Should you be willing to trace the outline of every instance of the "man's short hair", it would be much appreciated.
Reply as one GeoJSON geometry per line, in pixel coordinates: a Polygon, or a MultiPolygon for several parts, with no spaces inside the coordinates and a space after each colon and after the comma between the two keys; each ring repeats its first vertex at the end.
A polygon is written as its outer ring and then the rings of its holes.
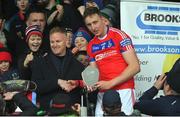
{"type": "Polygon", "coordinates": [[[30,14],[35,13],[40,13],[44,14],[45,18],[46,21],[47,17],[45,12],[46,11],[42,9],[37,7],[30,7],[27,11],[25,15],[26,16],[26,20],[28,20],[30,15],[30,14]]]}
{"type": "Polygon", "coordinates": [[[87,16],[90,16],[94,14],[96,14],[100,15],[100,12],[98,8],[96,7],[90,7],[86,8],[83,16],[84,20],[87,16]]]}
{"type": "Polygon", "coordinates": [[[51,35],[54,33],[58,33],[57,32],[66,34],[66,33],[65,29],[57,26],[53,27],[50,31],[49,35],[51,35]]]}

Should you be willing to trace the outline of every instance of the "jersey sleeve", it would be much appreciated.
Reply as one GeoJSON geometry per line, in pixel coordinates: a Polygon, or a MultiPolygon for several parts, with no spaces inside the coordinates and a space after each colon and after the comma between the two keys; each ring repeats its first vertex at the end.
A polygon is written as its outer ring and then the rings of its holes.
{"type": "Polygon", "coordinates": [[[131,38],[124,32],[123,31],[119,31],[117,34],[117,36],[119,40],[120,52],[122,53],[126,51],[130,50],[134,48],[131,38]]]}
{"type": "Polygon", "coordinates": [[[92,44],[90,42],[87,47],[87,51],[88,57],[89,62],[94,62],[95,60],[95,58],[92,52],[92,44]]]}

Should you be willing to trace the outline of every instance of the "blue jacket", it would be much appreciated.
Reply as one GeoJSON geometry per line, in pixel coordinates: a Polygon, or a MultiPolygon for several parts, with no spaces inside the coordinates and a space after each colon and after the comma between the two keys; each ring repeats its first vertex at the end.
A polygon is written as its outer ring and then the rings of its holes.
{"type": "Polygon", "coordinates": [[[6,72],[2,74],[0,74],[0,82],[3,82],[9,80],[13,80],[14,79],[15,80],[20,78],[20,75],[17,69],[11,68],[9,68],[11,69],[6,72]]]}
{"type": "Polygon", "coordinates": [[[180,114],[180,95],[172,95],[162,96],[159,98],[157,98],[153,99],[156,94],[158,93],[158,88],[157,90],[154,86],[152,87],[143,94],[139,99],[139,101],[135,103],[134,108],[135,109],[137,109],[142,112],[141,113],[149,115],[158,116],[179,116],[180,114]]]}

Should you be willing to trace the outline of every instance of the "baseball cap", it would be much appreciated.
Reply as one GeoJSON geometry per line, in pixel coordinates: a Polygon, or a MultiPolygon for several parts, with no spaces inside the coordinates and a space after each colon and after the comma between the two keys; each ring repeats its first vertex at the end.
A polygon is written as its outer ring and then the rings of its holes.
{"type": "Polygon", "coordinates": [[[79,28],[77,32],[75,33],[73,37],[72,42],[74,44],[77,37],[82,37],[87,40],[88,43],[91,39],[91,35],[87,32],[89,31],[87,31],[83,28],[79,28]]]}
{"type": "Polygon", "coordinates": [[[103,96],[103,100],[102,101],[103,107],[112,107],[116,105],[122,105],[121,102],[120,96],[118,92],[115,90],[109,90],[105,92],[103,96]]]}
{"type": "Polygon", "coordinates": [[[109,5],[105,6],[105,8],[101,10],[100,11],[101,15],[108,19],[112,24],[114,24],[116,19],[115,20],[116,16],[115,11],[115,6],[112,4],[107,4],[109,5]]]}
{"type": "Polygon", "coordinates": [[[180,80],[180,57],[175,63],[172,68],[168,73],[167,71],[167,84],[169,84],[172,89],[178,93],[180,93],[180,84],[179,86],[180,80]]]}

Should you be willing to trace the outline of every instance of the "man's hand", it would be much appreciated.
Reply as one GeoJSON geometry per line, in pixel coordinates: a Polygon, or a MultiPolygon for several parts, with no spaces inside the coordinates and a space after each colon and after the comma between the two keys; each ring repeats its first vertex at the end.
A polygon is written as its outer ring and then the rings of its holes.
{"type": "Polygon", "coordinates": [[[78,103],[76,103],[72,106],[70,107],[79,114],[77,115],[80,115],[80,104],[78,103]]]}
{"type": "Polygon", "coordinates": [[[63,6],[59,4],[55,6],[57,7],[56,8],[59,13],[62,13],[63,11],[63,6]]]}
{"type": "Polygon", "coordinates": [[[67,92],[70,92],[71,91],[78,86],[78,85],[77,81],[73,80],[71,80],[65,81],[67,80],[58,79],[58,84],[61,88],[67,92]]]}
{"type": "Polygon", "coordinates": [[[28,67],[29,62],[30,62],[34,59],[33,52],[31,52],[31,53],[27,55],[24,61],[24,67],[28,67]]]}
{"type": "Polygon", "coordinates": [[[79,50],[79,48],[78,47],[74,47],[71,52],[74,54],[76,54],[79,50]]]}
{"type": "Polygon", "coordinates": [[[154,88],[155,87],[159,90],[162,88],[166,79],[166,75],[164,74],[162,74],[157,80],[154,84],[154,88]]]}
{"type": "Polygon", "coordinates": [[[67,83],[71,86],[69,88],[73,89],[79,86],[79,84],[77,80],[68,80],[67,83]]]}
{"type": "Polygon", "coordinates": [[[14,92],[7,92],[3,94],[4,98],[2,99],[7,100],[12,100],[13,96],[19,92],[16,91],[14,92]]]}
{"type": "Polygon", "coordinates": [[[87,86],[85,87],[88,92],[92,92],[98,89],[96,86],[87,86]]]}

